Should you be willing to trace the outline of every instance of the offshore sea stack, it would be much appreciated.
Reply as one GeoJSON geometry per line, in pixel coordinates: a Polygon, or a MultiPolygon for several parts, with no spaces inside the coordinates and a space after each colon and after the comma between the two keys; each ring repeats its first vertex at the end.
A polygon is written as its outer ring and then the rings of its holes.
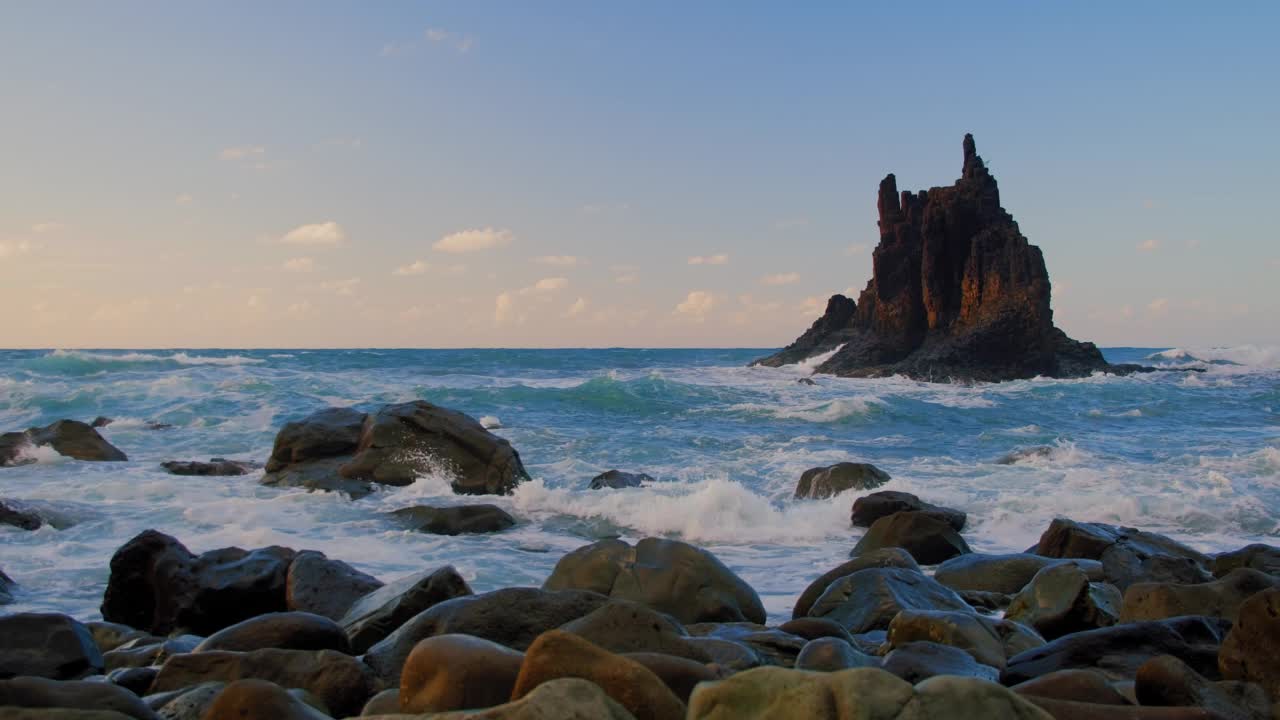
{"type": "Polygon", "coordinates": [[[1075,341],[1053,325],[1050,282],[1041,251],[1022,235],[1014,218],[1001,207],[997,183],[978,154],[972,135],[965,135],[963,173],[953,186],[899,193],[893,173],[880,182],[878,200],[880,240],[873,254],[873,276],[856,302],[838,293],[830,298],[826,311],[801,337],[781,351],[752,364],[778,366],[795,363],[826,352],[837,351],[816,368],[817,372],[849,377],[879,377],[897,374],[928,381],[999,381],[1039,376],[1080,377],[1099,371],[1126,373],[1142,369],[1134,365],[1109,365],[1093,343],[1075,341]]]}

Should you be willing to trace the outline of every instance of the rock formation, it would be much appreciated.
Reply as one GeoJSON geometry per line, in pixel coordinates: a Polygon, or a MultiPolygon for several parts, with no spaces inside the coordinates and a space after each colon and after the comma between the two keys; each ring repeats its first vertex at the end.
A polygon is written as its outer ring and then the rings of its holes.
{"type": "Polygon", "coordinates": [[[893,173],[880,182],[878,199],[880,240],[873,254],[873,276],[856,302],[840,294],[830,298],[826,311],[794,344],[753,364],[776,366],[795,363],[825,352],[835,352],[816,371],[851,377],[878,377],[898,374],[929,381],[997,381],[1038,376],[1077,377],[1100,371],[1127,373],[1141,368],[1109,365],[1094,344],[1074,341],[1053,325],[1049,278],[1041,251],[1026,240],[1012,216],[1001,207],[997,183],[977,153],[972,135],[965,135],[963,175],[953,186],[899,193],[893,173]]]}

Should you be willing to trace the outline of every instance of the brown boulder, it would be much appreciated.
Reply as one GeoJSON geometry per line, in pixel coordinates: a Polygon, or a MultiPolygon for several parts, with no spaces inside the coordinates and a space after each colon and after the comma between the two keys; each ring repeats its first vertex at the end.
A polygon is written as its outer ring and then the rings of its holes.
{"type": "Polygon", "coordinates": [[[418,643],[405,661],[400,677],[399,712],[422,713],[485,708],[503,704],[510,698],[524,658],[523,654],[487,640],[465,635],[445,634],[428,638],[418,643]]]}
{"type": "Polygon", "coordinates": [[[1067,669],[1048,673],[1040,677],[1025,681],[1012,687],[1014,691],[1024,695],[1092,704],[1113,705],[1128,705],[1129,701],[1114,687],[1111,680],[1100,672],[1089,669],[1067,669]]]}
{"type": "Polygon", "coordinates": [[[810,616],[827,618],[839,623],[853,634],[888,628],[893,618],[901,611],[906,609],[973,611],[958,595],[919,572],[898,568],[868,568],[841,578],[832,583],[813,605],[809,612],[810,616]]]}
{"type": "Polygon", "coordinates": [[[621,655],[643,666],[659,677],[680,700],[686,703],[694,688],[701,682],[713,681],[722,678],[722,673],[705,664],[687,658],[652,652],[630,652],[621,655]]]}
{"type": "Polygon", "coordinates": [[[79,421],[63,419],[43,427],[33,427],[21,432],[11,432],[0,435],[0,467],[33,463],[37,461],[26,452],[31,447],[50,447],[61,455],[84,461],[127,461],[127,455],[108,442],[90,425],[79,421]]]}
{"type": "Polygon", "coordinates": [[[979,663],[1001,670],[1005,668],[1007,658],[1029,649],[1046,644],[1044,639],[1033,630],[1010,620],[987,617],[970,612],[918,610],[903,610],[897,614],[889,625],[886,646],[890,648],[897,648],[910,643],[925,641],[937,643],[962,650],[970,654],[979,663]]]}
{"type": "Polygon", "coordinates": [[[1169,582],[1190,583],[1207,582],[1213,579],[1207,569],[1211,559],[1192,548],[1162,535],[1133,528],[1096,523],[1083,523],[1058,517],[1042,535],[1035,552],[1046,557],[1095,559],[1102,562],[1106,581],[1124,591],[1129,585],[1139,582],[1169,582]]]}
{"type": "Polygon", "coordinates": [[[20,613],[0,616],[0,679],[22,676],[33,676],[55,680],[73,680],[103,672],[104,660],[89,631],[82,623],[65,615],[48,613],[20,613]]]}
{"type": "Polygon", "coordinates": [[[330,619],[315,614],[300,612],[266,613],[223,629],[208,637],[195,648],[192,652],[203,652],[219,650],[236,651],[248,651],[270,648],[301,650],[332,650],[348,654],[352,653],[350,642],[342,628],[330,619]]]}
{"type": "Polygon", "coordinates": [[[669,617],[638,603],[621,600],[611,600],[588,614],[562,625],[560,629],[577,635],[610,652],[619,653],[650,652],[681,657],[704,663],[712,661],[707,653],[688,641],[688,635],[684,627],[669,617]]]}
{"type": "Polygon", "coordinates": [[[1198,707],[1208,709],[1225,717],[1241,720],[1269,720],[1271,716],[1271,704],[1261,687],[1248,683],[1224,682],[1217,683],[1209,681],[1176,657],[1165,655],[1150,659],[1138,669],[1135,681],[1135,693],[1142,706],[1198,707]]]}
{"type": "Polygon", "coordinates": [[[841,462],[830,466],[812,468],[802,473],[794,494],[794,498],[824,499],[832,497],[849,490],[867,490],[886,484],[891,478],[888,473],[868,463],[841,462]]]}
{"type": "MultiPolygon", "coordinates": [[[[0,707],[48,708],[113,711],[138,720],[154,720],[155,714],[134,693],[110,683],[83,681],[59,681],[38,677],[17,677],[9,680],[0,680],[0,707]]],[[[0,709],[0,717],[10,717],[0,709]]]]}
{"type": "Polygon", "coordinates": [[[329,716],[312,707],[276,684],[258,679],[242,679],[230,683],[216,695],[202,716],[202,720],[329,720],[329,716]]]}
{"type": "Polygon", "coordinates": [[[1235,623],[1222,645],[1219,657],[1219,668],[1224,679],[1247,681],[1257,683],[1265,689],[1273,701],[1280,702],[1280,588],[1271,588],[1253,595],[1240,606],[1235,623]]]}
{"type": "Polygon", "coordinates": [[[1113,625],[1118,623],[1121,603],[1120,591],[1108,584],[1090,582],[1086,572],[1072,563],[1064,563],[1050,566],[1038,572],[1027,586],[1012,599],[1004,618],[1030,626],[1047,639],[1054,639],[1075,632],[1113,625]]]}
{"type": "Polygon", "coordinates": [[[1263,544],[1252,544],[1237,550],[1221,553],[1213,557],[1211,564],[1211,569],[1214,576],[1221,578],[1237,568],[1246,568],[1256,570],[1274,576],[1280,577],[1280,548],[1263,544]]]}
{"type": "Polygon", "coordinates": [[[913,494],[899,491],[879,491],[859,498],[854,502],[851,512],[851,524],[855,527],[870,527],[875,521],[899,512],[920,512],[934,517],[945,522],[957,532],[963,531],[967,518],[967,514],[959,510],[933,505],[923,501],[913,494]]]}
{"type": "Polygon", "coordinates": [[[876,520],[859,541],[850,554],[854,557],[873,550],[896,547],[906,550],[921,565],[933,565],[972,551],[964,540],[947,522],[927,513],[909,511],[896,513],[876,520]]]}
{"type": "Polygon", "coordinates": [[[933,576],[939,582],[957,591],[983,591],[1012,595],[1021,591],[1040,571],[1049,566],[1066,562],[1072,562],[1086,571],[1092,581],[1102,582],[1102,567],[1098,561],[1080,559],[1064,560],[1026,553],[998,555],[972,553],[958,556],[939,565],[933,576]]]}
{"type": "Polygon", "coordinates": [[[403,578],[380,588],[356,601],[338,623],[345,629],[355,653],[362,653],[384,639],[406,622],[437,604],[454,598],[472,595],[471,589],[453,567],[449,565],[403,578]]]}
{"type": "Polygon", "coordinates": [[[864,569],[893,567],[919,571],[919,566],[909,553],[900,548],[882,548],[864,553],[848,561],[825,573],[810,583],[798,598],[793,609],[793,620],[807,616],[812,605],[826,590],[829,585],[836,580],[864,569]]]}
{"type": "Polygon", "coordinates": [[[1252,569],[1236,568],[1216,581],[1196,584],[1158,583],[1139,583],[1131,585],[1124,593],[1120,620],[1124,622],[1161,619],[1185,615],[1200,615],[1221,617],[1234,621],[1243,602],[1264,589],[1280,586],[1280,579],[1252,569]]]}

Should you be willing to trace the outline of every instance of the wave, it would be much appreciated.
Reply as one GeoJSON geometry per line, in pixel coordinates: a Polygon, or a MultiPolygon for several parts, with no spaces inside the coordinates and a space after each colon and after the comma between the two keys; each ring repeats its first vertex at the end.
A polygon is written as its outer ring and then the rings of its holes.
{"type": "Polygon", "coordinates": [[[1145,359],[1171,367],[1209,367],[1271,370],[1280,369],[1280,346],[1263,346],[1247,344],[1228,347],[1202,347],[1174,348],[1150,354],[1145,359]]]}
{"type": "Polygon", "coordinates": [[[816,423],[833,423],[870,416],[880,411],[885,404],[883,400],[873,394],[851,397],[837,398],[820,402],[791,405],[772,405],[760,403],[741,403],[729,406],[727,411],[759,415],[780,419],[793,419],[816,423]]]}
{"type": "Polygon", "coordinates": [[[61,374],[84,375],[131,368],[141,369],[158,367],[177,368],[193,366],[231,366],[254,365],[264,363],[263,359],[240,355],[210,356],[178,352],[166,355],[146,352],[99,352],[57,349],[43,356],[26,361],[25,366],[31,370],[51,372],[61,374]]]}

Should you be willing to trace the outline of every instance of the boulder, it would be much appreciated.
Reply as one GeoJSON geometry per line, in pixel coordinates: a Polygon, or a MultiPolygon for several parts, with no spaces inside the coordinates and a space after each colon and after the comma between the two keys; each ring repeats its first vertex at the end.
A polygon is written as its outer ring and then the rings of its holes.
{"type": "Polygon", "coordinates": [[[798,598],[793,609],[793,619],[805,618],[813,604],[835,580],[865,569],[895,567],[919,572],[919,568],[913,557],[902,548],[882,548],[864,553],[832,569],[810,583],[798,598]]]}
{"type": "Polygon", "coordinates": [[[442,634],[418,642],[408,656],[401,671],[399,689],[399,713],[430,713],[457,710],[487,708],[509,701],[524,658],[523,654],[488,640],[459,634],[442,634]]]}
{"type": "Polygon", "coordinates": [[[257,616],[220,630],[207,638],[195,648],[194,653],[220,650],[233,651],[249,651],[268,648],[300,650],[333,650],[348,654],[352,652],[350,641],[341,626],[326,617],[304,612],[279,612],[257,616]]]}
{"type": "Polygon", "coordinates": [[[362,709],[360,715],[362,717],[400,714],[400,688],[389,688],[378,693],[369,700],[362,709]]]}
{"type": "Polygon", "coordinates": [[[540,635],[528,648],[511,696],[514,701],[522,698],[544,682],[561,678],[576,677],[595,683],[610,697],[639,720],[679,720],[685,716],[685,705],[658,676],[639,663],[606,651],[571,633],[553,630],[540,635]]]}
{"type": "Polygon", "coordinates": [[[954,647],[927,641],[914,641],[897,646],[884,657],[881,668],[913,684],[938,675],[972,677],[995,682],[999,677],[999,669],[977,662],[971,654],[954,647]]]}
{"type": "Polygon", "coordinates": [[[1206,570],[1210,562],[1208,557],[1189,547],[1165,536],[1132,528],[1096,523],[1085,523],[1059,518],[1054,520],[1041,537],[1035,552],[1046,557],[1095,559],[1102,562],[1106,581],[1124,591],[1132,583],[1153,581],[1186,583],[1207,582],[1213,578],[1206,570]]]}
{"type": "Polygon", "coordinates": [[[127,455],[108,442],[90,425],[79,421],[63,419],[43,427],[33,427],[21,432],[11,432],[0,435],[0,467],[33,463],[37,460],[27,452],[30,447],[50,447],[61,455],[84,461],[127,461],[127,455]]]}
{"type": "Polygon", "coordinates": [[[1038,572],[1027,586],[1012,599],[1004,618],[1032,627],[1047,639],[1054,639],[1071,633],[1113,625],[1118,622],[1122,600],[1120,592],[1110,584],[1090,582],[1086,571],[1071,563],[1064,563],[1050,566],[1038,572]]]}
{"type": "Polygon", "coordinates": [[[158,667],[138,667],[134,668],[122,668],[109,672],[107,676],[107,682],[125,689],[140,697],[149,689],[158,671],[158,667]]]}
{"type": "Polygon", "coordinates": [[[804,638],[800,637],[755,623],[701,623],[687,626],[687,631],[692,635],[699,638],[711,638],[730,641],[749,649],[762,663],[790,667],[794,664],[796,658],[808,641],[804,638]]]}
{"type": "Polygon", "coordinates": [[[591,612],[607,602],[607,598],[595,593],[571,590],[552,592],[531,588],[505,588],[487,593],[457,597],[437,604],[418,614],[368,650],[363,658],[387,684],[399,684],[401,669],[410,652],[422,639],[445,634],[464,634],[489,640],[519,651],[524,651],[537,636],[591,612]]]}
{"type": "Polygon", "coordinates": [[[154,692],[143,698],[162,720],[201,720],[206,709],[227,684],[226,682],[210,681],[174,690],[162,692],[154,692]]]}
{"type": "Polygon", "coordinates": [[[1038,572],[1051,565],[1070,562],[1085,570],[1091,581],[1102,582],[1102,567],[1100,562],[1092,560],[1063,560],[1027,553],[996,555],[972,553],[958,556],[940,564],[933,575],[937,581],[957,591],[977,591],[1001,593],[1011,595],[1018,593],[1028,584],[1038,572]]]}
{"type": "MultiPolygon", "coordinates": [[[[637,720],[634,716],[610,697],[595,683],[576,678],[562,678],[542,683],[521,698],[486,710],[476,711],[460,711],[434,714],[429,716],[431,720],[637,720]]],[[[399,720],[417,720],[419,716],[407,716],[393,716],[399,720]]]]}
{"type": "Polygon", "coordinates": [[[1026,460],[1043,459],[1049,458],[1057,448],[1055,446],[1042,445],[1038,446],[1022,447],[1017,447],[995,460],[995,464],[1008,465],[1014,465],[1026,460]]]}
{"type": "Polygon", "coordinates": [[[366,415],[351,408],[331,407],[314,413],[300,420],[287,422],[277,434],[271,455],[266,464],[262,484],[272,486],[301,487],[311,490],[342,492],[354,498],[362,497],[372,491],[371,483],[363,480],[346,478],[338,470],[354,453],[359,443],[366,415]]]}
{"type": "Polygon", "coordinates": [[[161,463],[161,467],[170,474],[182,476],[239,476],[248,474],[258,468],[252,463],[241,461],[230,460],[223,458],[212,458],[208,462],[198,461],[167,461],[161,463]]]}
{"type": "Polygon", "coordinates": [[[709,552],[680,541],[645,537],[633,547],[620,540],[607,540],[582,547],[563,556],[542,588],[553,591],[569,589],[587,590],[615,598],[636,601],[667,614],[684,623],[738,621],[765,622],[766,615],[759,597],[753,589],[709,552]]]}
{"type": "Polygon", "coordinates": [[[1252,684],[1227,682],[1217,683],[1208,680],[1177,658],[1169,655],[1163,655],[1151,659],[1139,667],[1135,680],[1135,693],[1141,705],[1177,707],[1190,706],[1204,708],[1227,718],[1243,720],[1271,720],[1271,704],[1262,688],[1252,684]]]}
{"type": "Polygon", "coordinates": [[[459,494],[510,494],[517,484],[529,478],[518,454],[505,439],[493,434],[470,416],[420,400],[406,403],[385,406],[365,418],[354,457],[339,470],[344,477],[391,485],[408,485],[424,474],[434,471],[446,471],[452,478],[452,488],[459,494]]]}
{"type": "Polygon", "coordinates": [[[859,541],[850,554],[855,557],[869,551],[891,547],[906,549],[919,564],[934,565],[959,555],[971,552],[969,546],[951,525],[929,514],[918,512],[900,512],[876,520],[859,541]]]}
{"type": "Polygon", "coordinates": [[[128,642],[144,638],[152,638],[151,634],[122,624],[103,621],[91,621],[84,624],[88,629],[96,646],[104,653],[111,651],[128,642]]]}
{"type": "Polygon", "coordinates": [[[1215,577],[1221,578],[1237,568],[1246,568],[1256,570],[1272,576],[1280,577],[1280,548],[1263,544],[1252,544],[1234,551],[1221,553],[1213,557],[1211,561],[1211,571],[1215,577]]]}
{"type": "Polygon", "coordinates": [[[45,524],[44,519],[35,511],[27,507],[23,503],[5,499],[0,499],[0,525],[6,525],[29,531],[37,530],[45,524]]]}
{"type": "Polygon", "coordinates": [[[216,695],[203,715],[202,720],[329,720],[329,716],[312,707],[281,687],[271,682],[250,678],[232,681],[216,695]]]}
{"type": "Polygon", "coordinates": [[[1044,675],[1013,686],[1014,691],[1022,695],[1092,704],[1130,706],[1129,700],[1117,690],[1107,676],[1098,671],[1090,669],[1068,669],[1051,672],[1044,675]]]}
{"type": "Polygon", "coordinates": [[[165,692],[212,681],[229,683],[250,678],[268,681],[287,688],[301,688],[315,696],[338,718],[357,714],[366,701],[379,689],[373,673],[360,661],[347,655],[329,650],[316,651],[265,649],[248,652],[215,651],[178,655],[169,658],[161,668],[151,688],[152,693],[165,692]]]}
{"type": "Polygon", "coordinates": [[[359,571],[343,561],[329,559],[321,552],[304,550],[299,552],[290,565],[286,579],[286,606],[288,610],[313,613],[334,620],[339,620],[344,617],[356,601],[383,586],[382,582],[372,576],[359,571]]]}
{"type": "Polygon", "coordinates": [[[669,617],[638,603],[622,600],[611,600],[592,612],[563,624],[560,629],[577,635],[610,652],[619,653],[647,652],[687,658],[702,663],[712,662],[710,656],[703,650],[688,641],[688,634],[684,627],[669,617]]]}
{"type": "Polygon", "coordinates": [[[686,703],[694,688],[701,682],[713,681],[722,678],[722,672],[702,663],[682,657],[650,652],[622,653],[622,657],[642,665],[664,682],[667,686],[681,701],[686,703]]]}
{"type": "Polygon", "coordinates": [[[852,644],[854,640],[851,634],[838,623],[825,618],[795,618],[778,626],[778,630],[810,641],[821,638],[833,638],[842,640],[852,644]]]}
{"type": "Polygon", "coordinates": [[[904,610],[894,617],[889,626],[886,646],[893,649],[917,642],[933,642],[966,651],[979,663],[1001,670],[1005,669],[1007,658],[1029,649],[1045,645],[1045,640],[1033,630],[1006,619],[991,618],[970,612],[953,611],[904,610]]]}
{"type": "MultiPolygon", "coordinates": [[[[1221,646],[1218,665],[1223,679],[1253,682],[1262,686],[1274,701],[1280,702],[1280,637],[1280,589],[1271,588],[1253,595],[1240,606],[1235,623],[1221,646]]],[[[1193,663],[1192,668],[1204,675],[1214,677],[1193,663]]],[[[1173,652],[1169,653],[1185,660],[1186,656],[1173,652]]]]}
{"type": "Polygon", "coordinates": [[[768,664],[765,659],[751,647],[742,643],[715,637],[691,637],[690,642],[708,654],[712,659],[714,666],[724,669],[728,673],[736,672],[768,664]]]}
{"type": "Polygon", "coordinates": [[[887,629],[895,616],[903,610],[950,610],[972,612],[972,608],[952,591],[918,572],[899,568],[868,568],[833,581],[808,612],[811,617],[824,617],[839,623],[851,633],[856,634],[878,629],[887,629]]]}
{"type": "Polygon", "coordinates": [[[843,639],[832,637],[822,637],[807,642],[796,657],[794,664],[795,669],[828,672],[857,668],[880,667],[880,659],[862,652],[843,639]]]}
{"type": "Polygon", "coordinates": [[[776,367],[831,353],[814,371],[848,377],[885,377],[898,374],[925,381],[997,381],[1037,377],[1085,377],[1096,371],[1132,372],[1143,368],[1109,365],[1094,344],[1074,341],[1053,324],[1049,277],[1040,248],[1030,244],[1011,215],[1001,207],[998,184],[977,153],[972,135],[965,135],[962,176],[953,185],[899,194],[893,173],[881,180],[878,195],[880,241],[872,254],[873,275],[856,302],[840,294],[832,297],[824,314],[799,339],[779,352],[754,362],[776,367]]]}
{"type": "Polygon", "coordinates": [[[1221,617],[1234,621],[1243,602],[1253,595],[1265,589],[1280,586],[1280,579],[1252,569],[1241,567],[1231,571],[1216,581],[1189,585],[1173,583],[1139,583],[1131,585],[1124,593],[1120,621],[1125,622],[1161,619],[1185,615],[1200,615],[1221,617]]]}
{"type": "Polygon", "coordinates": [[[830,498],[848,490],[869,490],[885,484],[891,479],[889,474],[868,463],[841,462],[830,466],[812,468],[802,473],[795,491],[795,498],[822,499],[830,498]]]}
{"type": "Polygon", "coordinates": [[[1132,680],[1140,666],[1152,657],[1168,654],[1181,658],[1203,675],[1214,679],[1218,678],[1218,650],[1231,625],[1226,621],[1215,618],[1188,616],[1166,620],[1123,624],[1065,635],[1042,646],[1025,651],[1009,658],[1001,680],[1007,685],[1015,685],[1055,671],[1069,669],[1096,669],[1112,680],[1132,680]]]}
{"type": "Polygon", "coordinates": [[[264,613],[285,611],[285,579],[295,551],[276,546],[249,551],[234,547],[213,550],[196,557],[176,539],[153,530],[146,530],[115,551],[110,563],[111,572],[101,608],[102,618],[163,635],[181,629],[205,635],[264,613]]]}
{"type": "Polygon", "coordinates": [[[607,489],[617,489],[641,487],[655,482],[655,478],[643,473],[634,473],[613,469],[593,477],[588,484],[588,489],[594,490],[607,489]]]}
{"type": "Polygon", "coordinates": [[[489,504],[438,507],[428,506],[414,506],[393,511],[391,515],[411,529],[429,534],[451,535],[499,532],[514,526],[517,522],[510,514],[495,505],[489,504]]]}
{"type": "Polygon", "coordinates": [[[0,605],[9,604],[13,602],[14,598],[13,594],[17,587],[16,583],[0,569],[0,605]]]}
{"type": "Polygon", "coordinates": [[[203,639],[192,635],[183,635],[171,638],[148,637],[134,640],[103,654],[107,671],[126,668],[140,668],[163,663],[167,658],[173,655],[192,652],[203,639]]]}
{"type": "Polygon", "coordinates": [[[931,516],[948,524],[957,532],[963,531],[968,516],[962,511],[926,503],[913,494],[899,491],[879,491],[859,498],[854,502],[851,513],[851,524],[855,527],[869,527],[881,518],[901,512],[919,512],[931,516]]]}
{"type": "MultiPolygon", "coordinates": [[[[47,708],[112,711],[137,720],[154,720],[156,716],[133,692],[109,683],[85,681],[57,681],[40,677],[16,677],[8,680],[0,680],[0,707],[47,708]]],[[[0,716],[8,718],[8,714],[0,710],[0,716]]]]}
{"type": "Polygon", "coordinates": [[[915,686],[881,669],[865,668],[826,673],[768,667],[742,672],[722,680],[700,684],[690,698],[688,720],[773,720],[777,718],[804,718],[808,720],[985,720],[1049,720],[1049,716],[1018,695],[994,683],[976,678],[954,677],[936,677],[915,686]]]}
{"type": "Polygon", "coordinates": [[[260,482],[262,485],[272,487],[296,487],[311,491],[343,493],[354,501],[367,496],[373,492],[374,484],[366,480],[347,478],[339,473],[349,457],[345,455],[337,458],[326,458],[282,466],[279,470],[266,472],[260,482]]]}
{"type": "Polygon", "coordinates": [[[105,669],[104,660],[87,627],[78,621],[65,615],[48,613],[22,613],[0,616],[0,679],[22,676],[32,676],[57,680],[73,680],[100,673],[105,669]]]}
{"type": "Polygon", "coordinates": [[[405,577],[378,589],[356,601],[339,623],[350,639],[353,652],[363,653],[388,636],[407,621],[439,603],[455,598],[472,595],[471,588],[451,565],[405,577]]]}

